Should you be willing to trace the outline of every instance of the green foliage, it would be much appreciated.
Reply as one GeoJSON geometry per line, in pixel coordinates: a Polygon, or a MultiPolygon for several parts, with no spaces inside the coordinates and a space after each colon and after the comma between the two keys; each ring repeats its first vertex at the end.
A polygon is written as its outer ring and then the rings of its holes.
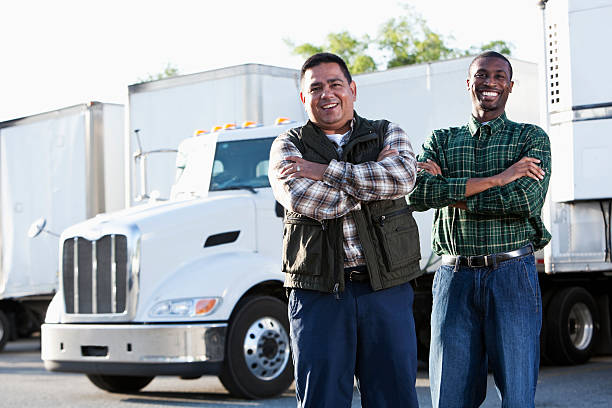
{"type": "Polygon", "coordinates": [[[354,37],[348,32],[329,33],[326,38],[326,43],[322,45],[316,45],[309,43],[295,45],[291,40],[285,39],[285,43],[292,49],[292,53],[307,58],[315,53],[325,51],[337,54],[346,61],[350,71],[354,74],[375,71],[379,64],[388,68],[416,64],[469,55],[474,55],[486,50],[492,50],[507,55],[511,55],[512,44],[499,40],[491,41],[480,46],[472,46],[468,50],[454,49],[447,45],[448,39],[429,28],[425,20],[410,6],[405,6],[406,13],[398,17],[390,19],[381,25],[376,38],[372,39],[367,35],[361,38],[354,37]],[[382,51],[382,63],[377,63],[369,53],[373,48],[382,51]]]}
{"type": "Polygon", "coordinates": [[[178,68],[174,66],[169,62],[168,62],[162,72],[155,74],[150,74],[145,78],[139,78],[139,82],[147,82],[178,76],[179,72],[178,68]]]}
{"type": "Polygon", "coordinates": [[[478,54],[485,51],[495,51],[505,55],[511,55],[512,51],[514,47],[511,43],[506,43],[505,41],[497,40],[495,41],[491,41],[482,45],[479,47],[472,46],[468,51],[468,55],[478,54]]]}
{"type": "Polygon", "coordinates": [[[351,73],[371,72],[376,70],[376,64],[373,58],[366,53],[371,41],[369,37],[365,36],[360,39],[353,36],[346,31],[336,33],[329,33],[326,38],[326,44],[322,46],[317,46],[310,43],[304,43],[296,46],[290,39],[284,39],[285,43],[292,49],[292,53],[306,58],[318,52],[331,52],[343,58],[347,65],[351,73]]]}

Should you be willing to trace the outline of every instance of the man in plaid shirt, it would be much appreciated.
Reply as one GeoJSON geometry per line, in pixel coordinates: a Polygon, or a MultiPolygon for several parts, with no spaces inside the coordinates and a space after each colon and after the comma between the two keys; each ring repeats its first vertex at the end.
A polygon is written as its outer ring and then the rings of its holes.
{"type": "Polygon", "coordinates": [[[269,178],[276,198],[286,210],[284,219],[283,270],[286,274],[285,286],[290,288],[289,315],[296,382],[296,394],[299,407],[351,407],[354,375],[358,381],[363,407],[418,407],[416,392],[416,337],[412,312],[413,292],[409,281],[420,274],[418,231],[404,196],[413,189],[416,179],[416,160],[405,132],[396,125],[385,121],[372,121],[359,117],[353,109],[357,89],[343,60],[334,54],[320,53],[309,58],[302,67],[300,96],[310,119],[307,124],[279,136],[273,143],[270,154],[269,178]]]}
{"type": "Polygon", "coordinates": [[[426,142],[418,165],[420,169],[417,186],[408,199],[415,210],[435,209],[432,239],[434,252],[442,256],[442,265],[436,273],[432,287],[433,303],[431,320],[430,387],[434,407],[477,407],[484,401],[486,393],[487,366],[491,367],[505,407],[533,407],[539,366],[539,337],[542,319],[541,298],[533,251],[545,247],[551,236],[543,225],[540,215],[550,179],[550,145],[546,132],[534,125],[516,123],[508,120],[504,112],[507,99],[513,87],[511,64],[503,55],[486,51],[471,62],[467,84],[472,100],[472,116],[466,126],[436,130],[426,142]]]}

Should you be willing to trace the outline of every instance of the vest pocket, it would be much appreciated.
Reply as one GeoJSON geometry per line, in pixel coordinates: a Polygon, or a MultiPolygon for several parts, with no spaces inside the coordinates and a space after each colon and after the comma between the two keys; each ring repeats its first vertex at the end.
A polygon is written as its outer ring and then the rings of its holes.
{"type": "Polygon", "coordinates": [[[321,270],[323,249],[323,243],[324,239],[322,225],[314,220],[310,222],[303,220],[298,220],[286,219],[285,222],[283,236],[283,246],[282,271],[291,274],[316,275],[321,275],[321,270]]]}
{"type": "Polygon", "coordinates": [[[374,220],[374,226],[377,236],[382,248],[383,257],[387,267],[390,272],[403,267],[415,261],[420,259],[420,248],[418,230],[416,222],[412,216],[409,209],[405,208],[394,212],[375,217],[374,220]]]}

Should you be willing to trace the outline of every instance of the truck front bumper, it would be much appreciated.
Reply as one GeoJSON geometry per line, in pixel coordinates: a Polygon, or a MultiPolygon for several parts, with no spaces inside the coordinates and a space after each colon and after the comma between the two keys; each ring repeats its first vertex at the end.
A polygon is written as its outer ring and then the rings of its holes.
{"type": "Polygon", "coordinates": [[[227,327],[227,323],[211,323],[209,324],[173,324],[131,325],[115,324],[43,324],[41,332],[41,356],[46,369],[50,371],[77,372],[89,374],[154,376],[159,375],[177,375],[187,377],[208,374],[217,374],[224,358],[225,339],[227,327]]]}

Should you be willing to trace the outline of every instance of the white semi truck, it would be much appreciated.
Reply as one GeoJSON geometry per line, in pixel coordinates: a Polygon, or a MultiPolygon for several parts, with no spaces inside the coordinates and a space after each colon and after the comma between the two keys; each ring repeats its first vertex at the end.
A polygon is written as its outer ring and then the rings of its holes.
{"type": "Polygon", "coordinates": [[[188,139],[179,146],[180,165],[170,201],[145,204],[111,214],[104,214],[64,230],[61,239],[61,289],[50,305],[42,332],[42,356],[46,368],[53,371],[84,372],[97,387],[113,392],[137,391],[158,375],[173,375],[189,378],[215,373],[233,395],[251,398],[271,396],[283,392],[292,382],[287,315],[280,266],[282,232],[280,211],[271,192],[267,177],[269,149],[275,136],[294,124],[220,131],[188,139]]]}
{"type": "MultiPolygon", "coordinates": [[[[205,118],[205,111],[192,108],[208,96],[199,91],[197,76],[131,87],[129,117],[127,190],[130,203],[148,202],[117,213],[105,214],[65,229],[60,240],[60,290],[49,307],[42,331],[42,357],[48,370],[85,373],[97,387],[113,392],[137,391],[158,375],[175,375],[189,378],[215,373],[232,394],[251,398],[271,396],[283,391],[291,381],[285,300],[280,270],[282,229],[282,209],[276,204],[266,180],[267,150],[275,135],[303,121],[303,111],[299,110],[296,123],[275,127],[251,125],[190,138],[179,147],[178,159],[169,154],[164,165],[150,163],[141,167],[149,178],[140,177],[134,159],[145,157],[142,146],[157,152],[178,145],[178,136],[212,124],[198,124],[198,116],[205,118]],[[150,199],[152,189],[171,200],[161,202],[150,199]],[[133,133],[141,128],[142,142],[138,148],[133,133]],[[191,127],[176,131],[187,120],[191,127]],[[139,89],[152,92],[138,96],[139,89]],[[181,165],[177,175],[174,164],[181,165]]],[[[544,301],[543,353],[557,363],[581,363],[595,352],[610,352],[610,298],[612,264],[610,260],[610,200],[609,161],[588,159],[612,148],[608,137],[611,87],[599,81],[590,97],[576,100],[591,79],[580,68],[585,60],[576,49],[587,38],[603,42],[607,36],[592,36],[593,30],[610,30],[607,25],[587,23],[610,17],[612,2],[555,0],[559,9],[548,3],[546,24],[557,29],[557,37],[578,38],[548,52],[558,53],[546,67],[548,86],[540,85],[538,65],[513,59],[515,86],[507,107],[510,119],[540,124],[549,130],[553,149],[553,176],[544,218],[554,238],[549,248],[537,255],[544,301]],[[599,184],[598,194],[579,195],[599,184]],[[544,96],[549,97],[548,110],[539,108],[544,96]],[[563,63],[572,68],[563,74],[563,63]],[[588,99],[585,107],[575,103],[588,99]]],[[[416,151],[433,128],[466,123],[470,108],[465,82],[470,57],[355,76],[358,88],[358,112],[370,118],[386,117],[408,130],[416,151]]],[[[415,314],[421,353],[427,350],[431,273],[417,280],[415,314]]],[[[275,111],[296,119],[285,109],[298,109],[297,71],[285,70],[284,80],[269,78],[261,85],[262,95],[277,91],[275,80],[288,86],[274,98],[284,101],[275,111]]],[[[422,267],[433,273],[438,261],[429,248],[431,213],[416,216],[422,238],[422,267]]],[[[215,87],[215,74],[201,74],[216,95],[229,94],[235,83],[225,75],[215,87]]],[[[230,104],[238,107],[248,93],[234,92],[230,104]]],[[[245,109],[229,119],[234,122],[251,119],[245,109]]],[[[602,77],[606,64],[595,66],[602,77]]]]}
{"type": "Polygon", "coordinates": [[[8,340],[27,336],[39,329],[52,296],[58,289],[57,249],[59,232],[71,225],[103,212],[116,210],[124,206],[123,169],[123,106],[94,102],[0,123],[0,351],[8,340]],[[35,241],[27,237],[31,225],[31,235],[43,232],[35,241]]]}

